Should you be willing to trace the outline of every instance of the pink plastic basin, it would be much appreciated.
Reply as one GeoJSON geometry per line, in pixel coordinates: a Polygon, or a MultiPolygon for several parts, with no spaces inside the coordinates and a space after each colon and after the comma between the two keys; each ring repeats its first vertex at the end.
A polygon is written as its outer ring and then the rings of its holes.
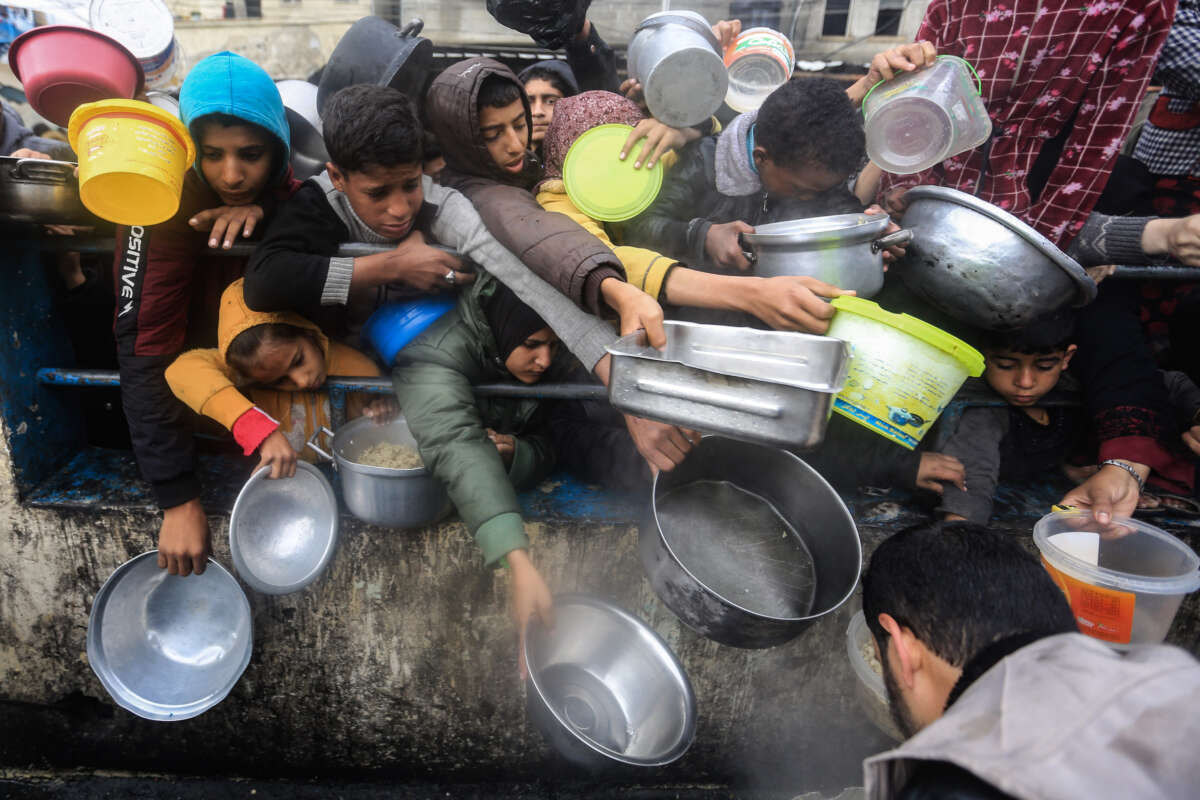
{"type": "Polygon", "coordinates": [[[14,40],[9,50],[9,64],[14,74],[21,82],[30,105],[42,116],[59,126],[66,126],[74,109],[85,103],[118,98],[131,99],[143,89],[144,75],[141,67],[134,55],[112,38],[86,28],[62,25],[51,25],[31,29],[14,40]]]}

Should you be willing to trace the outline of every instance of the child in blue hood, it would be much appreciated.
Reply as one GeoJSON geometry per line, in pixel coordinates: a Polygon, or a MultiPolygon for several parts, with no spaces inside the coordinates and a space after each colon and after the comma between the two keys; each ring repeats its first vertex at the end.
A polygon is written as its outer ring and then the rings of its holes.
{"type": "Polygon", "coordinates": [[[136,226],[119,228],[114,266],[117,290],[115,323],[122,396],[134,450],[143,478],[150,484],[164,516],[158,539],[159,565],[181,576],[203,571],[209,550],[209,532],[193,461],[192,412],[172,394],[163,372],[186,347],[215,346],[219,300],[224,288],[242,275],[246,260],[220,254],[239,238],[249,238],[300,184],[291,177],[289,129],[281,97],[269,75],[252,61],[231,52],[220,52],[199,62],[186,77],[180,92],[181,117],[196,144],[197,159],[185,178],[179,211],[170,221],[149,227],[136,226]]]}

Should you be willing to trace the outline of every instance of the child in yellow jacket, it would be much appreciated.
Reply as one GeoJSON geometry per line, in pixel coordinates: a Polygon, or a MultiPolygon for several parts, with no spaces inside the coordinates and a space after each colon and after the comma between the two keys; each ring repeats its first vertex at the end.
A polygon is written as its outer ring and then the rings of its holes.
{"type": "MultiPolygon", "coordinates": [[[[247,456],[257,451],[261,459],[257,469],[270,465],[272,478],[293,476],[297,459],[314,460],[305,443],[314,432],[330,424],[329,396],[322,388],[328,375],[371,377],[381,374],[374,362],[354,349],[328,339],[315,324],[292,312],[254,312],[245,305],[242,280],[238,279],[225,290],[221,298],[217,349],[196,349],[183,353],[166,369],[166,379],[173,393],[194,411],[214,419],[230,431],[247,456]]],[[[390,416],[395,410],[394,400],[351,393],[348,402],[348,416],[390,416]]]]}

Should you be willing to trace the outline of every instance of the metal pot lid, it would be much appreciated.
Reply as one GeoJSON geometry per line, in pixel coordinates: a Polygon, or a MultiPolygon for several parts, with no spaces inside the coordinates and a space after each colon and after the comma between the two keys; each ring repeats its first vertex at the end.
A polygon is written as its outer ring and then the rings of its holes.
{"type": "Polygon", "coordinates": [[[746,241],[754,244],[771,245],[819,243],[826,244],[833,242],[841,244],[852,244],[877,238],[888,226],[890,219],[887,213],[868,214],[862,213],[837,215],[791,220],[756,226],[754,233],[742,234],[746,241]]]}
{"type": "Polygon", "coordinates": [[[1059,267],[1075,282],[1078,292],[1075,308],[1086,305],[1096,298],[1098,288],[1079,263],[1070,257],[1044,236],[1018,218],[994,205],[969,194],[945,187],[924,185],[912,188],[905,195],[906,201],[910,203],[915,200],[928,200],[946,202],[970,209],[1000,224],[1019,236],[1059,267]]]}
{"type": "Polygon", "coordinates": [[[658,12],[649,16],[640,22],[635,29],[635,34],[639,31],[662,26],[668,24],[676,24],[681,25],[701,34],[715,50],[719,55],[722,51],[720,41],[713,32],[711,27],[703,16],[696,12],[685,10],[658,12]]]}

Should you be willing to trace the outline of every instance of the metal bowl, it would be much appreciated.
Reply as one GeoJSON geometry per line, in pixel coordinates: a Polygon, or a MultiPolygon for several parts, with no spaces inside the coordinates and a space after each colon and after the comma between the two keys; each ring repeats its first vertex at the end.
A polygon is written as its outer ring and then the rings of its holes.
{"type": "Polygon", "coordinates": [[[330,159],[324,143],[322,122],[317,111],[317,99],[318,87],[306,81],[288,79],[275,82],[283,101],[290,131],[290,163],[296,178],[302,180],[322,172],[330,159]]]}
{"type": "Polygon", "coordinates": [[[562,595],[555,599],[556,624],[552,631],[531,620],[525,642],[525,654],[529,670],[527,705],[531,719],[560,754],[579,765],[592,768],[620,765],[647,767],[666,765],[682,757],[696,736],[696,701],[690,682],[676,656],[653,630],[636,617],[604,600],[583,595],[562,595]]]}
{"type": "Polygon", "coordinates": [[[1096,297],[1097,287],[1081,266],[1031,227],[997,207],[965,193],[943,187],[918,186],[904,196],[908,204],[901,224],[914,234],[900,268],[900,275],[911,291],[958,320],[987,329],[1004,330],[1024,327],[1038,318],[1069,305],[1084,306],[1096,297]]]}
{"type": "Polygon", "coordinates": [[[331,486],[318,469],[305,462],[298,462],[295,477],[269,480],[270,467],[265,467],[254,474],[239,493],[231,515],[229,530],[231,552],[238,575],[253,588],[262,593],[279,595],[298,591],[315,581],[325,569],[334,551],[338,536],[338,506],[331,486]]]}
{"type": "Polygon", "coordinates": [[[214,706],[227,696],[249,663],[252,647],[252,624],[250,606],[244,591],[230,573],[211,559],[204,574],[185,577],[173,576],[157,566],[157,551],[149,551],[126,562],[112,574],[95,597],[88,626],[87,653],[90,666],[115,702],[140,717],[157,721],[175,721],[193,718],[214,706]]]}

